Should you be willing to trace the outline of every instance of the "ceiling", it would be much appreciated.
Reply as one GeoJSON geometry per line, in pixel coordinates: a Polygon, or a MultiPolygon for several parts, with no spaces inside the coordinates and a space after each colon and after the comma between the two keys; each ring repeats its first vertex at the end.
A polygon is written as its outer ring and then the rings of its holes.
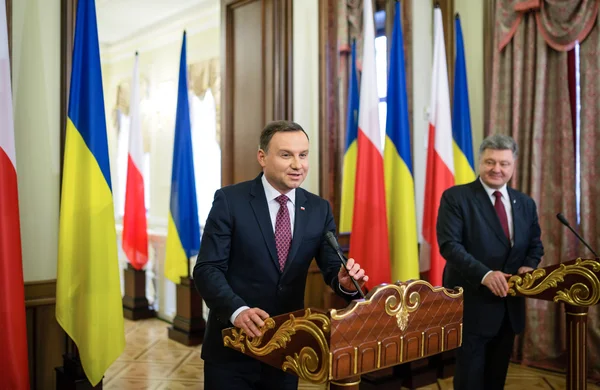
{"type": "Polygon", "coordinates": [[[157,26],[171,21],[190,12],[210,8],[219,4],[219,0],[96,0],[99,39],[100,43],[106,45],[115,44],[139,34],[152,30],[157,26]]]}

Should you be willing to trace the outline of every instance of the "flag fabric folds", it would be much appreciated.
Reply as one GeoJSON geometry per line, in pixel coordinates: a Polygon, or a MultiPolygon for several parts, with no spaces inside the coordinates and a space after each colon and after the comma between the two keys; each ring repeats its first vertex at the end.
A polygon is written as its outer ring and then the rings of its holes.
{"type": "Polygon", "coordinates": [[[361,77],[361,81],[358,124],[358,140],[357,163],[353,222],[350,240],[350,254],[364,269],[368,270],[369,278],[367,285],[369,289],[381,283],[389,283],[391,278],[388,238],[382,144],[379,122],[377,83],[376,77],[374,20],[371,1],[363,1],[364,36],[363,71],[361,77]]]}
{"type": "Polygon", "coordinates": [[[442,284],[442,274],[445,262],[439,251],[439,246],[437,242],[436,227],[439,205],[443,191],[454,185],[454,165],[448,80],[441,9],[437,6],[434,10],[434,45],[432,79],[432,86],[429,123],[428,141],[423,220],[422,226],[424,242],[422,249],[425,264],[429,263],[429,281],[436,286],[442,284]]]}
{"type": "Polygon", "coordinates": [[[132,82],[132,89],[130,105],[130,123],[129,146],[125,206],[123,221],[122,246],[129,262],[136,270],[141,270],[146,264],[148,260],[148,241],[143,172],[143,146],[141,126],[139,94],[139,57],[136,52],[132,82]]]}
{"type": "Polygon", "coordinates": [[[59,236],[56,305],[56,319],[77,346],[84,372],[92,385],[99,383],[107,369],[122,352],[125,345],[123,316],[114,211],[110,172],[95,5],[94,0],[79,0],[77,10],[63,168],[59,236]]]}
{"type": "Polygon", "coordinates": [[[191,125],[189,107],[187,79],[186,44],[186,35],[184,31],[181,51],[175,131],[172,173],[169,218],[166,247],[165,276],[175,283],[179,284],[181,277],[189,277],[189,258],[197,254],[200,246],[200,231],[198,217],[197,199],[192,148],[191,125]]]}
{"type": "Polygon", "coordinates": [[[457,16],[455,20],[456,38],[456,56],[454,86],[452,124],[455,177],[455,182],[457,185],[471,182],[475,180],[476,176],[474,162],[472,140],[472,132],[469,107],[468,86],[463,37],[460,18],[457,16]]]}
{"type": "Polygon", "coordinates": [[[396,2],[391,46],[387,101],[386,140],[384,155],[385,179],[392,281],[415,279],[419,279],[419,264],[415,199],[410,136],[409,118],[404,61],[404,49],[400,12],[400,3],[396,2]]]}
{"type": "Polygon", "coordinates": [[[28,367],[27,327],[26,323],[20,228],[13,115],[9,51],[8,46],[7,19],[5,1],[0,0],[0,330],[0,344],[3,348],[0,358],[0,364],[4,373],[0,379],[0,388],[23,390],[30,389],[28,367]]]}
{"type": "Polygon", "coordinates": [[[356,64],[356,42],[353,41],[352,46],[349,84],[346,140],[343,163],[341,199],[339,233],[346,233],[351,232],[353,220],[354,202],[354,197],[356,178],[357,148],[358,119],[359,101],[358,78],[356,64]]]}

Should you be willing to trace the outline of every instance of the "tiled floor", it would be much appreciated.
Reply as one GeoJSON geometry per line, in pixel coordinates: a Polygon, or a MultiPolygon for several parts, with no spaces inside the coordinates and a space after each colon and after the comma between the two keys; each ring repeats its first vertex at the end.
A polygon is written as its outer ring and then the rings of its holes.
{"type": "MultiPolygon", "coordinates": [[[[106,374],[103,383],[105,389],[131,390],[136,389],[166,390],[191,389],[198,390],[203,389],[203,362],[200,358],[200,347],[187,347],[168,339],[167,334],[168,323],[155,319],[134,322],[125,320],[125,328],[127,345],[123,354],[110,368],[106,374]]],[[[563,375],[511,364],[505,389],[515,390],[520,389],[565,389],[565,379],[563,375]]],[[[452,390],[452,382],[451,378],[420,389],[425,390],[452,390]]],[[[319,386],[301,382],[299,389],[304,390],[325,390],[324,386],[319,386]]],[[[600,386],[589,383],[588,390],[600,390],[600,386]]]]}

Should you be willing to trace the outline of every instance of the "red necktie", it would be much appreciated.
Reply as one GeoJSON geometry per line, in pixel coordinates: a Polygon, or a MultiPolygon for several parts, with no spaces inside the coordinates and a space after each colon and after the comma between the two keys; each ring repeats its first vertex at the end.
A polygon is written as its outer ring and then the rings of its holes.
{"type": "Polygon", "coordinates": [[[275,200],[281,205],[276,216],[275,229],[275,238],[280,270],[283,271],[289,251],[292,239],[291,224],[289,212],[287,205],[288,197],[284,195],[280,195],[275,200]]]}
{"type": "Polygon", "coordinates": [[[510,240],[510,235],[506,210],[502,201],[502,195],[500,191],[496,191],[492,194],[496,197],[495,201],[494,206],[502,227],[507,238],[510,240]]]}

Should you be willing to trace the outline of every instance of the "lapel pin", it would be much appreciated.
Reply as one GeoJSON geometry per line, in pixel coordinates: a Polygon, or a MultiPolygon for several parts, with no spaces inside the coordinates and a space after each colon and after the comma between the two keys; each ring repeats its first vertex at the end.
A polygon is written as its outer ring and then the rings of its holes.
{"type": "Polygon", "coordinates": [[[516,200],[513,200],[513,204],[516,204],[516,200]]]}
{"type": "Polygon", "coordinates": [[[305,211],[305,207],[301,206],[300,209],[301,211],[305,211]]]}

